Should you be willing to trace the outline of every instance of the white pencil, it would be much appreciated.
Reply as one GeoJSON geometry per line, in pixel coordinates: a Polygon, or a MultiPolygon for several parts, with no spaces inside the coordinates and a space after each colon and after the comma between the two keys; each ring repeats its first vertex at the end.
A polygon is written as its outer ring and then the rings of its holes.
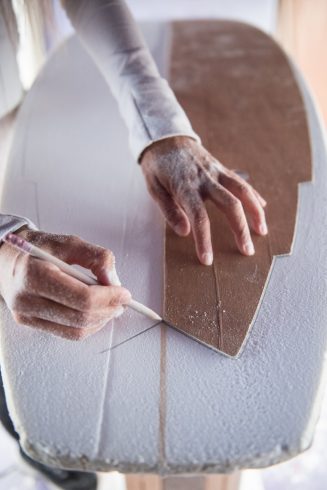
{"type": "MultiPolygon", "coordinates": [[[[66,263],[58,258],[39,248],[22,238],[12,233],[7,234],[3,240],[23,252],[28,253],[36,257],[47,261],[55,265],[64,272],[73,277],[88,285],[100,285],[96,279],[66,263]]],[[[125,306],[127,306],[153,320],[162,320],[162,318],[155,312],[146,306],[133,299],[125,306]]]]}

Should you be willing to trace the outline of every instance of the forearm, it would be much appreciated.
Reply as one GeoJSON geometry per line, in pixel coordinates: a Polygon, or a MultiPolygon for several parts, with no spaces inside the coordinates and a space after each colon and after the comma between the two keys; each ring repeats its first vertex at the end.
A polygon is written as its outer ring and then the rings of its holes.
{"type": "Polygon", "coordinates": [[[133,155],[138,159],[143,150],[154,142],[170,136],[181,135],[189,136],[199,141],[199,137],[195,134],[187,117],[175,97],[166,80],[161,77],[141,34],[124,0],[61,0],[79,37],[107,81],[113,94],[118,102],[122,116],[129,130],[130,144],[133,155]]]}

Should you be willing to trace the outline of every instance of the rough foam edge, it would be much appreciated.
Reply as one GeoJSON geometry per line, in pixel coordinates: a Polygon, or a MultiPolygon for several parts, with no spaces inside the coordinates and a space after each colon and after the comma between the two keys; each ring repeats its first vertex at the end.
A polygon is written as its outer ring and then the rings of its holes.
{"type": "MultiPolygon", "coordinates": [[[[270,280],[275,265],[276,259],[287,257],[293,253],[294,245],[298,229],[299,213],[301,194],[301,190],[304,186],[313,185],[315,181],[315,168],[313,162],[313,137],[310,107],[308,101],[312,102],[312,107],[320,130],[320,134],[324,144],[326,155],[327,153],[327,137],[321,113],[316,100],[311,89],[304,76],[293,60],[283,51],[288,62],[298,87],[306,113],[306,117],[310,141],[310,146],[312,166],[312,178],[310,181],[298,182],[298,192],[297,209],[294,227],[293,237],[289,253],[274,255],[272,261],[267,279],[255,312],[246,335],[238,352],[235,356],[227,356],[233,359],[239,358],[243,352],[253,326],[256,320],[270,280]]],[[[227,354],[217,350],[226,356],[227,354]]]]}
{"type": "MultiPolygon", "coordinates": [[[[295,77],[298,83],[305,106],[307,110],[310,135],[311,135],[313,125],[316,123],[320,131],[319,135],[323,146],[325,155],[327,155],[327,136],[326,129],[322,115],[316,99],[310,86],[301,71],[293,60],[289,58],[289,61],[295,77]]],[[[315,427],[319,419],[321,413],[322,403],[325,391],[325,387],[327,382],[327,348],[325,345],[324,352],[323,361],[319,383],[312,406],[313,407],[309,418],[307,422],[307,426],[302,437],[302,445],[310,447],[313,440],[315,427]]],[[[312,157],[314,154],[314,144],[311,145],[312,153],[312,157]]]]}
{"type": "Polygon", "coordinates": [[[63,468],[69,470],[97,471],[101,472],[118,471],[122,473],[154,473],[162,476],[182,474],[211,474],[218,473],[227,474],[238,470],[245,469],[265,468],[286,461],[311,447],[312,439],[308,441],[300,447],[290,447],[285,444],[278,444],[272,448],[269,452],[255,454],[249,457],[239,459],[235,461],[229,459],[218,464],[214,462],[202,463],[191,462],[188,464],[171,464],[167,462],[150,465],[143,462],[127,463],[129,462],[120,462],[114,459],[100,460],[90,460],[87,456],[80,454],[71,455],[63,453],[56,449],[43,446],[40,444],[33,444],[27,439],[23,438],[20,442],[24,451],[32,458],[46,465],[50,466],[63,468]]]}

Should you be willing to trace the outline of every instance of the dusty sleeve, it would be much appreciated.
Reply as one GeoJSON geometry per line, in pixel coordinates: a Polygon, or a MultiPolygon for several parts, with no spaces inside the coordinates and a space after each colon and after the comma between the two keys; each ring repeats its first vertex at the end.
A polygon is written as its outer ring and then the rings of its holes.
{"type": "Polygon", "coordinates": [[[26,225],[30,228],[36,230],[37,228],[32,221],[27,218],[15,215],[10,215],[0,214],[0,241],[10,232],[14,232],[26,225]]]}
{"type": "Polygon", "coordinates": [[[154,142],[170,136],[183,135],[189,136],[200,142],[199,136],[194,132],[186,115],[176,98],[167,81],[159,73],[156,65],[148,49],[140,31],[127,6],[123,0],[62,0],[63,5],[73,25],[78,36],[107,81],[113,94],[117,100],[121,113],[129,132],[130,147],[134,156],[137,160],[144,149],[154,142]]]}

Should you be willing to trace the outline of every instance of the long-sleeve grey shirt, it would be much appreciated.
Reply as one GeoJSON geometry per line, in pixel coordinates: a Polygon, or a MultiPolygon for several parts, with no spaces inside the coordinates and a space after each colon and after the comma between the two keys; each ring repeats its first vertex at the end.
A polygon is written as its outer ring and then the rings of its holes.
{"type": "MultiPolygon", "coordinates": [[[[143,151],[154,142],[171,136],[184,135],[200,141],[199,137],[193,130],[187,117],[166,80],[161,77],[141,33],[124,0],[62,0],[63,5],[79,38],[97,65],[110,87],[113,94],[117,100],[121,114],[128,129],[130,147],[134,158],[138,160],[143,151]]],[[[10,231],[15,231],[26,224],[35,228],[35,225],[25,218],[0,214],[0,239],[10,231]]]]}

